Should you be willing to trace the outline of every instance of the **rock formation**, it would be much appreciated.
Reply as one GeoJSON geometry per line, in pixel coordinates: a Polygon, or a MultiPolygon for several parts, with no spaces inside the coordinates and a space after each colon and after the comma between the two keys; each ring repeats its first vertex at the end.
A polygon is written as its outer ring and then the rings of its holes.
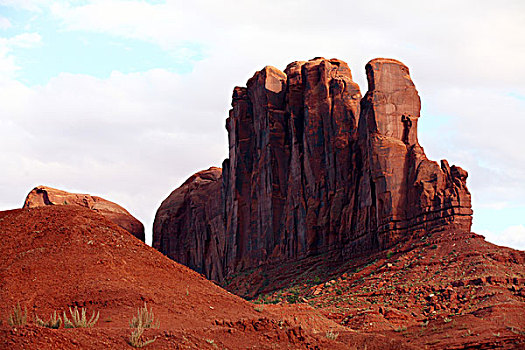
{"type": "Polygon", "coordinates": [[[226,123],[229,137],[229,158],[223,162],[222,179],[217,168],[195,174],[163,202],[156,215],[153,236],[153,246],[164,253],[218,281],[231,274],[265,264],[286,261],[331,251],[346,259],[356,253],[388,248],[405,237],[455,224],[459,229],[470,230],[471,216],[470,194],[466,187],[467,172],[444,161],[440,165],[427,159],[417,139],[417,125],[420,114],[420,99],[405,64],[391,59],[374,59],[366,65],[369,89],[363,98],[346,62],[317,58],[309,61],[292,63],[282,72],[273,67],[266,67],[251,78],[245,87],[235,87],[233,94],[232,108],[226,123]]]}
{"type": "Polygon", "coordinates": [[[145,241],[145,234],[143,224],[122,207],[117,204],[96,196],[92,196],[88,194],[76,194],[44,186],[37,186],[26,197],[23,208],[31,208],[49,205],[73,205],[85,207],[101,214],[111,221],[132,234],[139,239],[145,241]]]}
{"type": "Polygon", "coordinates": [[[163,235],[153,235],[153,246],[176,261],[183,261],[185,265],[219,281],[224,277],[222,263],[220,258],[224,251],[224,229],[223,225],[221,193],[222,180],[221,176],[222,172],[221,168],[213,167],[207,170],[199,172],[190,177],[183,185],[171,193],[161,206],[157,212],[153,228],[154,232],[163,232],[163,235]]]}

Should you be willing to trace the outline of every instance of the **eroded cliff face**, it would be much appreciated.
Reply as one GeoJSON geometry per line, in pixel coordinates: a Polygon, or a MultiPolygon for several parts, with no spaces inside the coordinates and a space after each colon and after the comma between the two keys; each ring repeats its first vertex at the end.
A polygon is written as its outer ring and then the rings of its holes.
{"type": "Polygon", "coordinates": [[[37,186],[26,197],[23,208],[31,208],[52,205],[72,205],[85,207],[101,214],[111,221],[132,234],[139,239],[145,241],[145,234],[143,224],[129,213],[126,209],[115,203],[100,197],[83,194],[72,193],[45,186],[37,186]]]}
{"type": "Polygon", "coordinates": [[[222,170],[216,167],[212,167],[207,170],[199,172],[190,177],[183,185],[172,192],[162,203],[156,214],[153,229],[154,234],[152,245],[157,249],[176,261],[204,274],[210,279],[219,280],[224,279],[224,268],[223,261],[225,242],[223,214],[223,203],[221,199],[222,170]]]}
{"type": "Polygon", "coordinates": [[[333,251],[345,258],[357,253],[386,248],[408,236],[455,223],[463,230],[470,230],[471,219],[470,194],[465,186],[467,172],[442,160],[441,166],[427,159],[417,139],[417,125],[420,114],[420,99],[406,66],[396,60],[375,58],[366,67],[369,89],[363,98],[346,62],[317,58],[306,62],[292,62],[283,72],[273,67],[266,67],[251,78],[245,87],[235,87],[233,94],[232,108],[226,123],[229,137],[229,158],[223,162],[222,178],[216,168],[213,181],[202,184],[198,180],[204,172],[196,174],[166,199],[158,211],[154,227],[154,247],[177,260],[204,273],[209,277],[220,281],[229,274],[258,266],[333,251]]]}
{"type": "Polygon", "coordinates": [[[369,85],[368,91],[361,102],[361,113],[359,131],[360,147],[364,153],[363,160],[366,171],[363,184],[360,188],[360,198],[367,208],[362,215],[366,214],[368,227],[365,231],[377,233],[379,248],[385,248],[397,242],[404,236],[434,229],[453,222],[462,229],[470,231],[472,216],[470,194],[466,186],[467,171],[455,166],[450,167],[446,160],[442,160],[440,165],[427,159],[423,149],[418,143],[417,125],[420,114],[420,99],[413,83],[410,78],[408,68],[400,62],[392,59],[374,59],[367,64],[366,71],[369,85]]]}

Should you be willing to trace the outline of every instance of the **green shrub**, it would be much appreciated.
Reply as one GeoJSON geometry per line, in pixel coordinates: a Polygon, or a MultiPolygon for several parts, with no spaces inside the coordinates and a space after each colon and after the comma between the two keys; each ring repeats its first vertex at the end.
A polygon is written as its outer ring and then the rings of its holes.
{"type": "Polygon", "coordinates": [[[407,330],[407,327],[406,326],[402,326],[393,330],[396,332],[403,332],[407,330]]]}
{"type": "Polygon", "coordinates": [[[265,309],[261,306],[256,306],[255,305],[254,310],[258,312],[263,312],[264,310],[265,309]]]}
{"type": "Polygon", "coordinates": [[[291,304],[294,304],[298,302],[299,300],[299,296],[295,294],[291,294],[286,296],[286,301],[291,304]]]}

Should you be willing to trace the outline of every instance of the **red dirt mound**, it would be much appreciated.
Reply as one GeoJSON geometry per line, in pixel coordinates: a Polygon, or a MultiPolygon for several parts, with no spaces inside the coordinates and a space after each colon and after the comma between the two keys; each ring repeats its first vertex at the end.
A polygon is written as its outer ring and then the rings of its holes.
{"type": "Polygon", "coordinates": [[[161,328],[146,330],[145,337],[150,338],[157,337],[156,341],[146,347],[153,349],[244,349],[248,348],[267,349],[337,349],[362,348],[366,345],[368,349],[400,348],[402,342],[382,336],[349,330],[320,315],[312,308],[257,307],[215,285],[199,274],[169,259],[137,239],[101,215],[88,209],[72,206],[50,206],[0,212],[0,320],[0,349],[121,349],[130,348],[127,342],[130,333],[129,322],[145,301],[153,310],[161,328]],[[75,306],[87,308],[89,316],[93,310],[100,312],[100,319],[93,329],[50,329],[36,326],[33,321],[34,317],[47,318],[55,310],[61,313],[75,306]],[[10,327],[6,321],[17,302],[28,309],[28,326],[10,327]]]}

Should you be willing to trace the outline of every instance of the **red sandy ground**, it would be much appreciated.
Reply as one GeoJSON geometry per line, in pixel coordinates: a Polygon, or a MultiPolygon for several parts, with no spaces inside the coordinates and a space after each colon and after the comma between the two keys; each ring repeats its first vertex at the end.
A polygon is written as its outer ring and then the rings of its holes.
{"type": "Polygon", "coordinates": [[[160,329],[146,329],[145,338],[158,337],[147,349],[390,349],[410,348],[404,339],[361,330],[355,330],[340,324],[340,319],[331,320],[309,305],[258,306],[228,292],[191,270],[172,261],[98,214],[85,208],[70,206],[50,206],[0,212],[0,349],[128,349],[129,321],[145,301],[154,310],[156,320],[160,321],[160,329]],[[93,329],[50,329],[36,326],[33,321],[36,314],[45,320],[56,309],[60,314],[72,306],[86,307],[90,316],[93,310],[100,311],[100,319],[93,329]],[[17,302],[28,309],[29,325],[20,327],[10,327],[6,321],[17,302]],[[335,340],[328,339],[327,332],[337,335],[335,340]]]}
{"type": "Polygon", "coordinates": [[[415,237],[389,251],[336,264],[337,257],[325,255],[307,259],[287,265],[260,268],[232,278],[226,286],[232,292],[249,297],[257,297],[255,303],[297,303],[309,305],[319,310],[321,314],[351,330],[384,335],[413,345],[417,348],[454,349],[525,349],[525,252],[499,246],[486,242],[482,236],[471,233],[462,233],[451,226],[445,230],[429,234],[423,237],[415,237]],[[269,276],[279,276],[272,281],[268,281],[269,276]],[[305,271],[299,276],[296,271],[305,271]]]}

